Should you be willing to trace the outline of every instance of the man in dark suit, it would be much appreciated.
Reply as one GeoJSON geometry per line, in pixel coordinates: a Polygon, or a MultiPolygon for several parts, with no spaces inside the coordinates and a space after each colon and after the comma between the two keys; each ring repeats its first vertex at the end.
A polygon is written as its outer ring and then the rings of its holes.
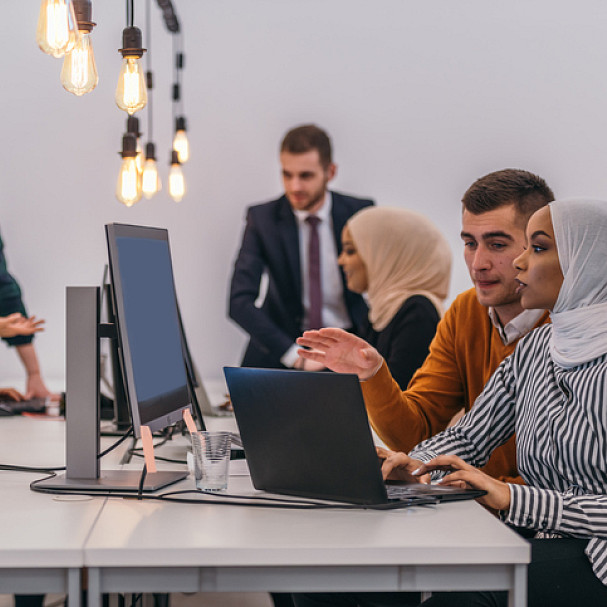
{"type": "Polygon", "coordinates": [[[341,251],[341,232],[347,220],[360,209],[373,204],[372,200],[356,198],[329,191],[327,185],[337,172],[332,159],[330,139],[324,131],[313,125],[305,125],[293,129],[286,134],[281,145],[280,158],[285,194],[278,199],[248,208],[246,226],[231,282],[229,316],[251,336],[241,365],[276,368],[308,368],[315,364],[298,357],[295,340],[305,330],[318,323],[324,326],[336,326],[357,331],[366,318],[367,308],[361,296],[348,291],[337,258],[341,251]],[[318,304],[317,288],[309,277],[315,263],[308,258],[312,241],[316,238],[312,231],[318,234],[320,264],[321,312],[317,312],[318,304]],[[261,306],[256,305],[262,294],[263,274],[267,275],[267,290],[261,306]]]}

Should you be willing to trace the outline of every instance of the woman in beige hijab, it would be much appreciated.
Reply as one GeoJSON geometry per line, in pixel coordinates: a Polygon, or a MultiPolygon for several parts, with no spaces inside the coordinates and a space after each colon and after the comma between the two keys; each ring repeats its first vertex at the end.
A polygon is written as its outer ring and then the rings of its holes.
{"type": "Polygon", "coordinates": [[[406,209],[371,207],[360,211],[350,218],[342,233],[343,250],[338,260],[345,274],[348,288],[356,293],[366,293],[369,309],[369,333],[360,335],[374,346],[385,359],[392,375],[404,390],[413,374],[426,358],[430,344],[443,311],[443,302],[448,294],[451,266],[451,254],[449,244],[435,226],[421,214],[406,209]]]}

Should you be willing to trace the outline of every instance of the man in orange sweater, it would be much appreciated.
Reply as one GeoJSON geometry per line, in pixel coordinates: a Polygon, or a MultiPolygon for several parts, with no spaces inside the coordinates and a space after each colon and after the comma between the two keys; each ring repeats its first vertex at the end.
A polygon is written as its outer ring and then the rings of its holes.
{"type": "MultiPolygon", "coordinates": [[[[462,409],[469,410],[489,378],[504,358],[511,354],[520,338],[549,319],[546,311],[522,310],[512,261],[524,250],[526,222],[533,212],[555,198],[544,179],[526,171],[507,169],[488,174],[476,181],[464,195],[461,238],[464,244],[464,256],[474,287],[458,296],[440,321],[427,358],[403,392],[392,378],[385,362],[376,350],[361,339],[342,330],[328,328],[304,333],[297,343],[310,349],[300,351],[301,357],[320,362],[336,372],[354,373],[359,376],[371,424],[379,436],[390,449],[407,452],[418,443],[445,429],[455,414],[462,409]]],[[[483,470],[495,477],[510,482],[518,478],[514,444],[513,438],[495,452],[483,470]]]]}

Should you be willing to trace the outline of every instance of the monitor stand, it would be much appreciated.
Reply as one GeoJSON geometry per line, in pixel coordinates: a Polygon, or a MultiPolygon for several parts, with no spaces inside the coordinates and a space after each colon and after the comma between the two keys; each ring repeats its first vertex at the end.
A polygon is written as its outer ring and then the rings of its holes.
{"type": "MultiPolygon", "coordinates": [[[[100,325],[99,296],[99,287],[67,287],[66,294],[66,473],[36,483],[37,487],[63,491],[138,492],[141,472],[134,470],[101,470],[99,461],[100,443],[99,421],[100,395],[99,338],[108,335],[108,325],[100,325]]],[[[186,478],[188,471],[160,471],[146,475],[143,491],[155,491],[186,478]]]]}

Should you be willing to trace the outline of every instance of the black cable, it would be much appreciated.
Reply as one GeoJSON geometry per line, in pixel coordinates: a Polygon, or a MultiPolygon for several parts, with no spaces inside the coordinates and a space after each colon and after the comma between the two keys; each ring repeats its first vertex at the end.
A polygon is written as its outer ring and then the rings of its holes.
{"type": "MultiPolygon", "coordinates": [[[[49,473],[66,470],[66,466],[50,467],[28,466],[4,464],[0,464],[0,471],[30,472],[37,473],[49,473]]],[[[116,448],[133,433],[132,425],[121,438],[105,450],[97,455],[98,459],[102,458],[116,448]]],[[[57,475],[53,474],[50,478],[57,475]]]]}
{"type": "MultiPolygon", "coordinates": [[[[155,459],[159,461],[184,465],[187,465],[187,460],[182,460],[176,459],[154,455],[155,459]]],[[[131,451],[131,455],[142,458],[145,457],[143,453],[139,452],[139,448],[137,451],[131,451]]]]}
{"type": "Polygon", "coordinates": [[[147,142],[153,142],[153,101],[152,96],[153,82],[152,61],[151,50],[152,44],[151,21],[151,0],[146,0],[146,44],[147,48],[146,61],[148,75],[148,98],[147,111],[148,133],[147,142]]]}
{"type": "Polygon", "coordinates": [[[147,472],[147,466],[144,462],[144,464],[140,478],[138,489],[137,500],[141,500],[143,496],[143,490],[146,476],[147,472]]]}
{"type": "Polygon", "coordinates": [[[112,451],[116,448],[130,436],[133,434],[133,428],[131,425],[128,430],[123,434],[119,440],[104,451],[99,454],[98,459],[103,457],[112,451]]]}
{"type": "Polygon", "coordinates": [[[30,483],[30,489],[35,492],[59,495],[83,495],[93,497],[107,497],[129,499],[161,501],[186,504],[211,505],[223,505],[243,507],[284,509],[297,510],[391,510],[422,506],[432,506],[440,503],[437,499],[430,497],[416,497],[409,500],[398,500],[381,504],[360,505],[354,504],[330,503],[310,500],[279,498],[261,495],[245,496],[226,495],[196,490],[185,490],[154,495],[138,494],[134,492],[114,491],[78,491],[44,488],[37,485],[51,476],[43,479],[39,479],[30,483]],[[175,496],[190,494],[197,495],[197,499],[177,497],[175,496]],[[208,496],[214,499],[203,499],[208,496]]]}
{"type": "Polygon", "coordinates": [[[65,466],[61,467],[32,467],[16,465],[0,464],[0,471],[28,472],[41,473],[48,473],[65,470],[66,468],[65,466]]]}

